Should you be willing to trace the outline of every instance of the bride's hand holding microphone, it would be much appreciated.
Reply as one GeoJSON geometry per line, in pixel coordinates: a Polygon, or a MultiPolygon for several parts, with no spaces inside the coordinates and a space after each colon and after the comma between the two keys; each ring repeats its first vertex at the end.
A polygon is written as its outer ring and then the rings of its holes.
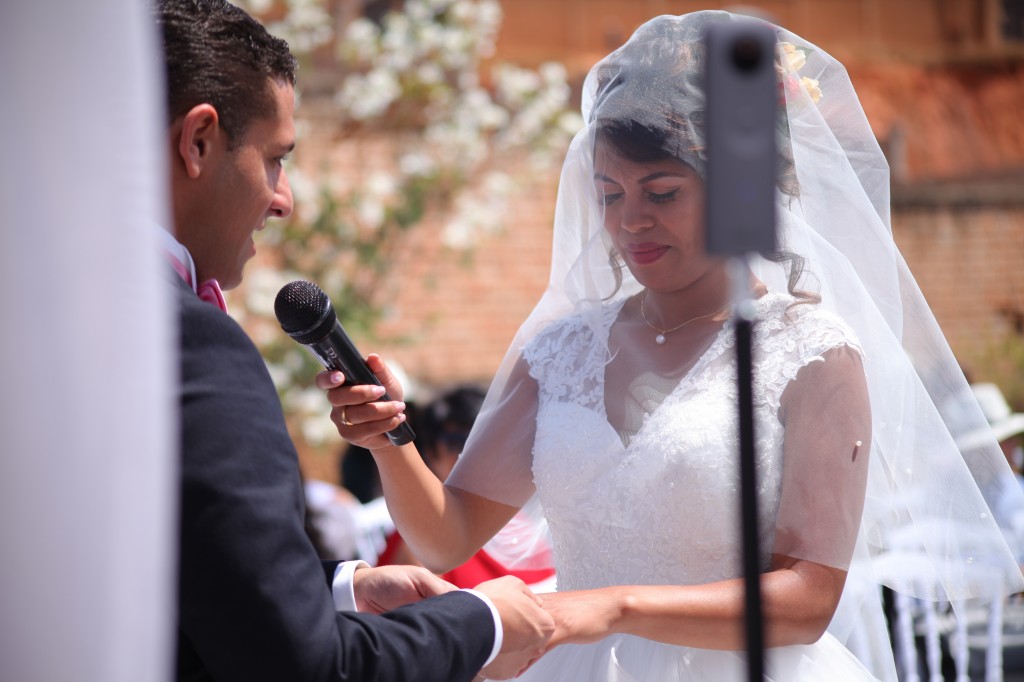
{"type": "Polygon", "coordinates": [[[316,376],[316,386],[325,391],[329,402],[332,406],[331,417],[342,437],[350,443],[371,450],[392,446],[386,434],[406,422],[405,405],[402,401],[403,389],[388,367],[378,355],[370,353],[365,363],[382,385],[372,384],[344,383],[347,377],[340,371],[327,369],[316,376]],[[393,400],[380,400],[387,393],[393,400]]]}

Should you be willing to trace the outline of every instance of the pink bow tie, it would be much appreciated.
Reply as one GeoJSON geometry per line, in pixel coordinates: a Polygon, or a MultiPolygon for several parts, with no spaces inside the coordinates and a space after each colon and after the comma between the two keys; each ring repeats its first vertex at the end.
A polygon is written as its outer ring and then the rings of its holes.
{"type": "Polygon", "coordinates": [[[209,279],[199,284],[197,288],[197,294],[200,299],[208,303],[215,305],[223,311],[227,313],[227,308],[225,300],[218,282],[216,279],[209,279]]]}
{"type": "MultiPolygon", "coordinates": [[[[227,309],[226,303],[221,289],[217,280],[212,278],[199,284],[196,288],[196,293],[200,299],[217,307],[221,310],[226,313],[227,309]]],[[[192,286],[192,280],[191,273],[180,260],[171,253],[165,249],[163,253],[177,273],[188,285],[192,286]]]]}

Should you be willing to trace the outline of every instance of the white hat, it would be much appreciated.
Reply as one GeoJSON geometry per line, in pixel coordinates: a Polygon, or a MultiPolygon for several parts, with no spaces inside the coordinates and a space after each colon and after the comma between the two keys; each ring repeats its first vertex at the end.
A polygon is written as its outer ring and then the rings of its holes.
{"type": "Polygon", "coordinates": [[[994,436],[996,441],[1001,442],[1024,432],[1024,414],[1014,413],[998,386],[993,383],[976,383],[971,385],[971,389],[990,427],[990,432],[974,432],[969,434],[960,441],[961,449],[965,450],[982,445],[990,436],[994,436]]]}

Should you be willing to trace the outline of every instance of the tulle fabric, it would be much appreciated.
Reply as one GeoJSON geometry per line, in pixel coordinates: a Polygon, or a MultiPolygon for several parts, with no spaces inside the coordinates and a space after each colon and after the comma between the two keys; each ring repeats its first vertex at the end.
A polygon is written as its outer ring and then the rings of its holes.
{"type": "MultiPolygon", "coordinates": [[[[813,506],[790,516],[801,521],[788,530],[798,539],[790,550],[796,557],[850,568],[846,591],[829,631],[885,679],[893,675],[878,587],[884,584],[916,597],[970,606],[1024,590],[1024,581],[1001,523],[991,512],[997,494],[1012,490],[1011,508],[1024,509],[1024,499],[994,438],[962,454],[956,440],[987,427],[979,405],[969,399],[969,386],[891,235],[888,168],[844,67],[819,47],[777,26],[779,45],[780,148],[783,161],[776,209],[780,248],[804,258],[805,269],[794,287],[782,265],[761,256],[751,260],[752,273],[772,291],[801,290],[821,297],[817,306],[849,324],[862,352],[871,412],[870,454],[862,512],[853,543],[838,560],[822,549],[813,506]]],[[[575,315],[593,330],[600,330],[608,300],[636,295],[643,289],[626,268],[617,265],[604,226],[604,211],[594,187],[596,129],[608,116],[648,121],[671,116],[680,136],[666,147],[703,176],[705,163],[701,42],[709,22],[750,20],[723,12],[699,12],[678,17],[659,16],[638,29],[628,43],[593,68],[584,85],[583,114],[588,126],[575,137],[563,165],[555,214],[551,274],[547,290],[515,337],[493,383],[463,455],[447,484],[524,509],[524,515],[539,521],[496,536],[487,550],[511,565],[544,539],[543,511],[533,497],[532,456],[537,414],[536,391],[523,364],[522,349],[553,323],[575,315]],[[674,80],[653,66],[689,60],[674,80]]],[[[807,439],[826,438],[831,425],[824,419],[807,439]]]]}

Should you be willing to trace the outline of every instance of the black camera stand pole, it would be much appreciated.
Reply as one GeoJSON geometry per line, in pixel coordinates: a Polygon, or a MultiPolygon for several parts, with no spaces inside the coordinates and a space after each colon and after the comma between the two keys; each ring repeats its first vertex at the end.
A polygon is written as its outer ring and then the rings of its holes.
{"type": "Polygon", "coordinates": [[[733,317],[735,324],[738,392],[739,460],[741,504],[742,569],[745,589],[746,644],[750,682],[763,682],[765,665],[764,629],[760,585],[758,510],[752,382],[752,331],[756,321],[749,256],[757,253],[766,254],[776,251],[775,198],[779,161],[776,138],[778,119],[778,78],[774,64],[777,38],[772,28],[755,20],[711,23],[704,37],[708,55],[705,82],[707,97],[707,189],[705,245],[709,254],[726,257],[733,300],[733,317]]]}
{"type": "Polygon", "coordinates": [[[752,359],[752,334],[756,316],[750,282],[750,271],[745,257],[733,257],[727,262],[733,296],[733,315],[736,335],[735,344],[737,364],[738,414],[740,449],[742,556],[745,593],[745,636],[748,660],[748,682],[762,682],[764,678],[764,641],[762,604],[760,586],[759,531],[755,436],[752,387],[753,364],[752,359]]]}

